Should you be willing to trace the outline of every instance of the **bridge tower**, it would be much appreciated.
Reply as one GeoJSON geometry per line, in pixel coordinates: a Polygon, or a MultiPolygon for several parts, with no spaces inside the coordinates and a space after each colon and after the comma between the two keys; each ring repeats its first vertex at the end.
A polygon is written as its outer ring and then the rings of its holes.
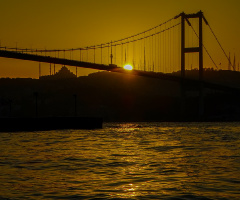
{"type": "Polygon", "coordinates": [[[202,11],[197,12],[199,13],[193,14],[185,14],[184,12],[182,13],[178,16],[177,17],[181,16],[181,74],[182,78],[185,78],[185,54],[188,53],[199,53],[199,79],[200,81],[203,80],[203,39],[202,20],[203,22],[203,19],[208,26],[208,23],[204,16],[202,11]],[[198,36],[199,42],[199,46],[197,47],[185,47],[185,22],[187,22],[189,26],[192,26],[189,20],[188,19],[191,18],[198,18],[199,22],[199,32],[198,36]]]}
{"type": "Polygon", "coordinates": [[[199,82],[200,80],[199,89],[199,117],[201,120],[204,114],[204,94],[203,89],[204,91],[203,84],[203,71],[204,73],[203,66],[203,29],[202,31],[203,19],[208,26],[208,23],[204,16],[202,11],[197,12],[199,13],[191,14],[185,14],[184,12],[177,16],[176,17],[176,18],[181,17],[181,67],[182,87],[182,94],[183,104],[182,109],[184,113],[185,107],[185,85],[184,81],[185,75],[185,54],[190,53],[198,53],[199,57],[199,82]],[[186,21],[189,26],[192,26],[189,20],[191,18],[197,18],[199,21],[199,30],[198,37],[199,43],[198,47],[186,47],[185,44],[185,23],[186,21]]]}

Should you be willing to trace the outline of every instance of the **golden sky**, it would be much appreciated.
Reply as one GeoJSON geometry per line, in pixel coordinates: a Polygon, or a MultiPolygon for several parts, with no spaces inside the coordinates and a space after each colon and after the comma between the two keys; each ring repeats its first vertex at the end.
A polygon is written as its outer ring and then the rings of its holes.
{"type": "MultiPolygon", "coordinates": [[[[107,42],[129,36],[148,29],[157,25],[169,19],[182,12],[193,13],[203,10],[205,16],[217,35],[227,53],[236,54],[236,61],[240,61],[240,0],[140,0],[0,0],[0,36],[1,46],[25,48],[40,48],[44,49],[69,48],[74,48],[88,46],[107,42]]],[[[0,77],[27,77],[38,78],[38,63],[34,62],[0,58],[0,77]]],[[[90,72],[88,70],[79,70],[79,75],[84,75],[90,72]]],[[[208,39],[206,45],[211,45],[213,39],[208,39]]],[[[49,69],[46,65],[45,73],[48,73],[49,69]]]]}

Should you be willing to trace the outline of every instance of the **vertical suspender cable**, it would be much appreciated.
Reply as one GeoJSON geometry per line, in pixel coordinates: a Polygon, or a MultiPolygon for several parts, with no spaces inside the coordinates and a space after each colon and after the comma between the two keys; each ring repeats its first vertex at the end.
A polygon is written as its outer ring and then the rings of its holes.
{"type": "MultiPolygon", "coordinates": [[[[159,72],[162,72],[161,67],[162,69],[162,33],[160,33],[159,36],[159,72]]],[[[160,30],[161,32],[161,28],[160,26],[160,30]]]]}
{"type": "Polygon", "coordinates": [[[127,58],[126,47],[125,48],[125,65],[127,61],[127,58]]]}
{"type": "Polygon", "coordinates": [[[81,54],[81,48],[79,54],[80,52],[80,61],[82,61],[82,54],[81,56],[82,52],[81,54]]]}
{"type": "Polygon", "coordinates": [[[144,33],[143,47],[143,68],[144,72],[146,69],[146,65],[145,52],[145,35],[144,33]]]}
{"type": "MultiPolygon", "coordinates": [[[[166,48],[165,50],[166,46],[166,34],[164,30],[163,37],[163,73],[165,73],[166,65],[165,67],[166,63],[166,48]]],[[[166,28],[166,23],[165,25],[165,30],[166,28]]]]}
{"type": "Polygon", "coordinates": [[[89,48],[87,46],[87,56],[86,60],[88,63],[88,52],[89,48]]]}
{"type": "Polygon", "coordinates": [[[103,64],[102,61],[102,43],[101,46],[101,64],[103,64]]]}
{"type": "Polygon", "coordinates": [[[129,62],[129,40],[127,38],[127,51],[126,58],[126,62],[129,62]]]}
{"type": "Polygon", "coordinates": [[[109,56],[110,58],[109,53],[109,47],[110,47],[108,42],[108,66],[109,64],[109,56]]]}
{"type": "Polygon", "coordinates": [[[39,62],[39,80],[41,76],[41,62],[39,62]]]}
{"type": "Polygon", "coordinates": [[[123,44],[122,42],[121,49],[121,58],[122,56],[121,61],[122,63],[121,64],[123,67],[123,44]]]}
{"type": "MultiPolygon", "coordinates": [[[[134,59],[134,52],[135,54],[134,49],[135,51],[134,47],[134,43],[136,42],[133,42],[132,45],[133,52],[132,53],[132,63],[133,67],[135,67],[134,64],[135,66],[134,59]]],[[[133,39],[134,41],[134,36],[133,39]]]]}
{"type": "Polygon", "coordinates": [[[153,41],[153,37],[155,36],[151,36],[152,38],[152,44],[151,48],[152,52],[151,54],[153,54],[151,56],[152,60],[150,64],[150,72],[151,71],[153,71],[153,66],[151,68],[151,65],[155,65],[154,64],[154,51],[153,46],[154,48],[153,41]]]}
{"type": "Polygon", "coordinates": [[[95,45],[94,47],[94,64],[95,62],[95,45]]]}
{"type": "MultiPolygon", "coordinates": [[[[156,71],[155,67],[156,68],[157,66],[157,62],[158,64],[157,59],[157,43],[158,35],[155,35],[155,66],[154,70],[152,71],[156,71]]],[[[155,34],[156,34],[157,30],[156,28],[155,30],[155,34]]]]}
{"type": "Polygon", "coordinates": [[[117,66],[117,45],[115,43],[115,63],[117,66]]]}

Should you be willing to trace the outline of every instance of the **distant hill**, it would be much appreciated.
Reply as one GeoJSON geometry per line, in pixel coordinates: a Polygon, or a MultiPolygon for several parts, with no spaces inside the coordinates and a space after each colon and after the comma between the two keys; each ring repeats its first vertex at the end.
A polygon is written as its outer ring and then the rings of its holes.
{"type": "MultiPolygon", "coordinates": [[[[221,70],[205,69],[204,74],[204,80],[214,83],[218,83],[224,85],[240,88],[240,73],[239,71],[221,70]]],[[[194,79],[198,79],[198,75],[199,71],[196,69],[192,70],[186,70],[186,77],[189,77],[194,79]]],[[[174,72],[176,73],[171,73],[174,75],[180,76],[180,72],[174,72]]]]}
{"type": "MultiPolygon", "coordinates": [[[[198,90],[187,93],[185,113],[182,112],[181,87],[179,83],[163,80],[154,79],[110,72],[98,72],[82,77],[73,77],[61,79],[0,79],[0,117],[15,116],[35,116],[36,98],[38,98],[38,102],[39,116],[74,116],[74,95],[77,95],[77,112],[79,116],[98,116],[103,117],[105,121],[157,121],[198,120],[198,90]]],[[[205,114],[207,119],[240,119],[240,99],[238,94],[234,94],[217,91],[207,91],[205,97],[205,114]]],[[[205,75],[205,79],[217,83],[226,84],[230,86],[240,87],[240,72],[206,70],[205,75]]],[[[198,70],[186,71],[187,76],[193,78],[197,78],[198,70]]],[[[179,75],[177,71],[174,75],[179,75]]]]}

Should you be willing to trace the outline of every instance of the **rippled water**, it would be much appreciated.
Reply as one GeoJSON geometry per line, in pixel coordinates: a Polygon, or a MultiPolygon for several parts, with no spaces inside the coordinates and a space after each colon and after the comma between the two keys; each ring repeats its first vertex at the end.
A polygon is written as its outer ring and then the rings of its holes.
{"type": "Polygon", "coordinates": [[[212,199],[231,200],[240,199],[240,123],[130,123],[105,124],[102,130],[73,130],[38,132],[0,133],[0,199],[101,199],[166,199],[170,200],[185,199],[196,199],[203,200],[212,199]]]}

